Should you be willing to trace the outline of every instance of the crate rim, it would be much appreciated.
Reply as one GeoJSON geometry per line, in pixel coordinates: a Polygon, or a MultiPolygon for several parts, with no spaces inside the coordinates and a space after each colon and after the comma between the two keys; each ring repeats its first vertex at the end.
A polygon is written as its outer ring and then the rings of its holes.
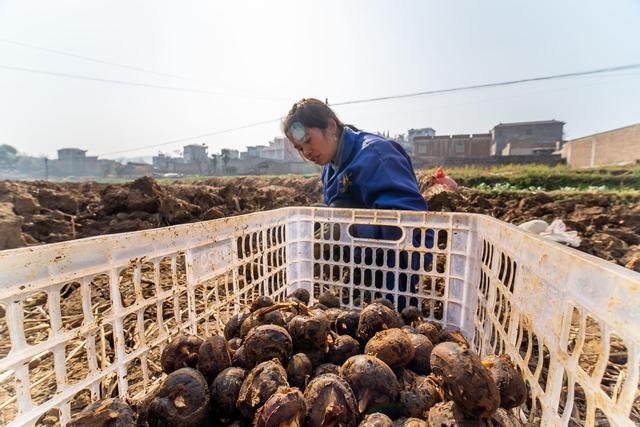
{"type": "MultiPolygon", "coordinates": [[[[328,209],[340,212],[351,212],[353,217],[359,213],[374,217],[373,225],[389,224],[389,221],[381,220],[377,217],[387,215],[391,212],[396,215],[403,214],[446,217],[458,216],[476,218],[482,218],[507,227],[513,231],[532,239],[537,242],[546,244],[568,255],[578,256],[593,264],[629,279],[640,281],[640,273],[609,261],[557,242],[552,241],[521,229],[516,225],[485,214],[458,212],[446,212],[370,209],[331,208],[315,207],[304,207],[286,207],[225,217],[216,219],[149,229],[87,237],[59,242],[2,250],[0,252],[0,263],[5,258],[16,256],[23,256],[37,251],[48,250],[53,251],[76,245],[106,242],[116,242],[142,233],[160,236],[175,231],[185,231],[197,226],[214,226],[226,224],[231,221],[240,220],[254,216],[266,215],[270,213],[282,213],[290,211],[316,214],[328,209]]],[[[0,284],[0,289],[6,286],[0,284]]]]}

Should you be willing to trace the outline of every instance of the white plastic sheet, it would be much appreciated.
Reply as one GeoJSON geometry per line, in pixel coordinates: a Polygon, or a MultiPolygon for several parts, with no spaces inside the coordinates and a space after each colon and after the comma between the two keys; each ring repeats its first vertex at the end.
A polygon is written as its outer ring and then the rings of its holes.
{"type": "Polygon", "coordinates": [[[568,231],[565,223],[561,219],[556,219],[550,224],[542,220],[532,220],[519,225],[519,228],[524,229],[524,230],[556,242],[563,243],[575,247],[580,247],[581,239],[578,235],[577,231],[568,231]]]}

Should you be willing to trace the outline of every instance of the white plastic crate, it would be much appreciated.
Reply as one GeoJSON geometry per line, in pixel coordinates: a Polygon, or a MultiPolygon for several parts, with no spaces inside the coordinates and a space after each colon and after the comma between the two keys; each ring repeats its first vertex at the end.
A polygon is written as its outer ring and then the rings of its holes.
{"type": "Polygon", "coordinates": [[[343,306],[358,307],[376,297],[391,295],[396,303],[418,305],[429,319],[459,327],[482,355],[507,352],[523,373],[530,390],[530,399],[519,414],[533,424],[564,425],[571,423],[590,425],[636,425],[640,420],[631,405],[640,406],[638,394],[640,359],[640,275],[600,259],[543,240],[490,217],[470,214],[300,208],[288,208],[211,221],[0,252],[0,424],[27,425],[42,423],[45,417],[65,424],[73,414],[90,402],[105,396],[142,396],[160,380],[159,353],[170,337],[183,330],[205,336],[221,331],[225,320],[258,294],[267,294],[281,301],[289,289],[308,288],[314,297],[331,286],[339,289],[343,306]],[[398,242],[352,238],[349,228],[356,223],[398,227],[403,233],[398,242]],[[417,293],[386,288],[386,280],[393,278],[393,283],[417,282],[417,293]],[[426,247],[426,235],[434,235],[434,247],[426,247]],[[586,402],[586,407],[574,404],[574,398],[586,402]]]}

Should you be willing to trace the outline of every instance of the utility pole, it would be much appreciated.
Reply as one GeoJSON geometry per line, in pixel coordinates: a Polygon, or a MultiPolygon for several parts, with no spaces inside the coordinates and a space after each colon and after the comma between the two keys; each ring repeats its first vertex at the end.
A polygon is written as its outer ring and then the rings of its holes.
{"type": "Polygon", "coordinates": [[[48,163],[48,158],[46,157],[44,157],[44,161],[45,175],[45,180],[49,181],[48,180],[49,178],[48,163]]]}

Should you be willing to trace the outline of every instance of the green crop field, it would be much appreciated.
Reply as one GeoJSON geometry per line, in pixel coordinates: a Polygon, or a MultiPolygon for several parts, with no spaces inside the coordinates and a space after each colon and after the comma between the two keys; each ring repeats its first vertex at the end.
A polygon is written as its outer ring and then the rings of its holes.
{"type": "MultiPolygon", "coordinates": [[[[494,192],[522,191],[605,192],[614,192],[629,193],[640,192],[640,165],[620,166],[575,170],[570,170],[564,165],[551,166],[541,165],[508,165],[492,167],[482,167],[474,166],[445,168],[446,173],[457,181],[459,185],[494,192]]],[[[427,169],[418,170],[416,175],[429,174],[434,171],[427,169]]]]}

